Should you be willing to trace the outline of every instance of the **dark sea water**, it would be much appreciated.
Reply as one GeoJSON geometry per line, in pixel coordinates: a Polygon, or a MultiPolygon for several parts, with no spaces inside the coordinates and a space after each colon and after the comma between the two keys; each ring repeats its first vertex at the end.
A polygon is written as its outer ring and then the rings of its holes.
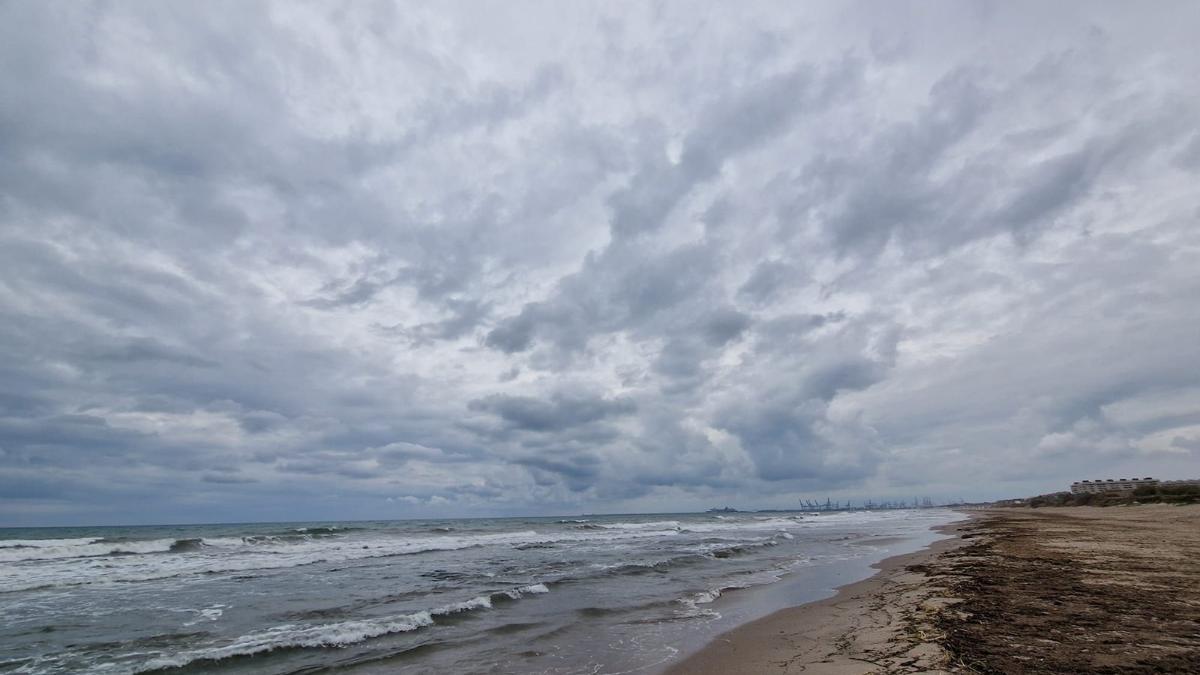
{"type": "Polygon", "coordinates": [[[928,529],[959,517],[945,509],[841,513],[697,514],[407,521],[20,529],[0,530],[0,673],[556,673],[654,673],[726,629],[778,609],[829,595],[835,586],[868,576],[873,562],[922,547],[938,537],[928,529]]]}

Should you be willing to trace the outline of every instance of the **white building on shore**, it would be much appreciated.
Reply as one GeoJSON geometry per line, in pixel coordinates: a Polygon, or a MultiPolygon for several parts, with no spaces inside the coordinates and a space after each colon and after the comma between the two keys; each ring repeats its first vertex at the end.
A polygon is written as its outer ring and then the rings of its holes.
{"type": "Polygon", "coordinates": [[[1139,487],[1147,486],[1162,487],[1200,487],[1200,479],[1168,480],[1162,481],[1149,477],[1143,478],[1129,478],[1107,479],[1085,480],[1072,483],[1071,492],[1076,494],[1085,493],[1097,493],[1113,491],[1131,491],[1139,487]]]}
{"type": "Polygon", "coordinates": [[[1131,491],[1139,487],[1148,486],[1158,486],[1161,482],[1149,476],[1144,478],[1128,478],[1085,480],[1072,483],[1071,492],[1076,494],[1085,493],[1096,493],[1112,491],[1131,491]]]}

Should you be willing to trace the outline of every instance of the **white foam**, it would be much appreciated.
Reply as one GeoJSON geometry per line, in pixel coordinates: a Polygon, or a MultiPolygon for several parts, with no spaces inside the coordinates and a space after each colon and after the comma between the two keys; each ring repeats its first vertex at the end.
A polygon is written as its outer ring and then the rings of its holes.
{"type": "Polygon", "coordinates": [[[343,539],[311,540],[265,547],[256,543],[244,544],[232,538],[203,539],[204,550],[169,553],[173,539],[109,544],[73,544],[68,551],[57,551],[51,547],[9,549],[19,557],[7,560],[13,562],[38,560],[38,564],[0,567],[0,588],[7,590],[22,590],[54,585],[72,585],[152,580],[205,572],[233,573],[251,570],[285,568],[321,562],[341,562],[359,559],[445,550],[454,550],[492,544],[522,543],[547,539],[533,531],[477,535],[357,540],[343,539]],[[107,555],[115,551],[159,554],[152,556],[94,557],[107,555]]]}
{"type": "Polygon", "coordinates": [[[16,562],[36,560],[51,560],[125,554],[166,553],[176,541],[175,539],[162,539],[119,542],[111,542],[96,538],[84,539],[32,540],[5,540],[0,547],[0,562],[16,562]]]}
{"type": "Polygon", "coordinates": [[[0,590],[19,591],[35,588],[154,580],[203,573],[232,574],[294,567],[324,562],[337,564],[363,559],[477,547],[564,543],[591,544],[607,547],[628,540],[684,536],[688,533],[710,534],[744,544],[745,534],[758,532],[782,542],[792,536],[787,532],[845,526],[865,522],[930,520],[944,515],[900,511],[830,513],[802,520],[797,516],[772,516],[757,520],[732,519],[682,523],[674,520],[595,524],[600,529],[502,532],[479,534],[400,535],[368,530],[335,537],[242,538],[225,536],[202,539],[201,546],[185,551],[169,551],[176,540],[160,539],[126,542],[106,542],[93,538],[0,541],[0,564],[0,576],[0,590]],[[114,551],[152,555],[111,555],[114,551]]]}
{"type": "Polygon", "coordinates": [[[800,525],[800,521],[789,518],[769,518],[746,521],[730,521],[714,523],[689,523],[681,529],[686,532],[695,532],[700,533],[757,530],[778,530],[784,528],[796,527],[800,525]]]}
{"type": "Polygon", "coordinates": [[[97,541],[98,537],[90,537],[86,538],[35,539],[12,539],[0,540],[0,549],[9,548],[28,548],[32,547],[39,548],[68,546],[82,544],[88,544],[97,541]]]}
{"type": "Polygon", "coordinates": [[[549,589],[544,583],[539,583],[537,584],[521,587],[504,592],[509,597],[513,599],[518,599],[527,594],[540,594],[549,593],[549,589]]]}
{"type": "Polygon", "coordinates": [[[492,609],[492,603],[489,596],[479,596],[466,601],[443,606],[430,611],[431,615],[438,616],[447,615],[480,609],[492,609]]]}
{"type": "Polygon", "coordinates": [[[429,611],[368,620],[359,620],[311,626],[281,625],[260,632],[243,635],[228,645],[179,652],[173,655],[156,657],[143,664],[136,672],[184,666],[199,661],[213,661],[236,656],[246,656],[286,648],[340,647],[389,634],[413,631],[432,624],[434,619],[429,611]]]}
{"type": "Polygon", "coordinates": [[[717,542],[710,542],[702,543],[682,549],[682,550],[692,554],[709,555],[719,552],[723,552],[731,554],[750,549],[778,545],[775,540],[765,537],[756,537],[751,539],[729,540],[724,540],[717,542]]]}
{"type": "Polygon", "coordinates": [[[71,543],[71,550],[52,557],[43,552],[42,557],[28,557],[27,552],[48,549],[26,548],[0,549],[0,554],[12,552],[24,564],[0,566],[0,589],[15,591],[58,585],[79,585],[153,580],[200,573],[239,573],[249,571],[287,568],[323,562],[338,563],[363,559],[439,551],[450,551],[481,546],[502,546],[542,543],[573,542],[608,544],[615,541],[678,535],[678,530],[618,529],[543,533],[532,530],[483,534],[406,537],[352,537],[315,539],[264,545],[257,540],[248,543],[229,537],[204,539],[200,550],[169,552],[174,539],[105,544],[91,551],[96,556],[104,556],[115,550],[156,554],[151,556],[80,557],[96,540],[71,543]]]}
{"type": "Polygon", "coordinates": [[[653,522],[635,523],[619,523],[599,524],[599,527],[608,530],[678,530],[682,528],[678,521],[651,521],[653,522]]]}
{"type": "Polygon", "coordinates": [[[680,604],[684,605],[685,609],[678,613],[680,616],[692,618],[703,617],[708,617],[712,619],[720,619],[722,614],[710,608],[699,606],[710,604],[721,596],[721,589],[709,589],[711,590],[702,591],[680,599],[680,604]]]}
{"type": "Polygon", "coordinates": [[[192,626],[204,621],[216,621],[220,619],[223,614],[224,610],[227,606],[222,604],[215,604],[209,607],[197,610],[189,610],[198,613],[197,618],[192,621],[182,624],[185,626],[192,626]]]}
{"type": "MultiPolygon", "coordinates": [[[[429,610],[374,619],[358,620],[307,626],[287,624],[239,637],[230,644],[187,651],[156,657],[141,665],[135,672],[142,672],[165,668],[180,667],[200,661],[214,661],[236,656],[247,656],[285,648],[341,647],[389,634],[413,631],[434,624],[435,617],[493,608],[490,596],[479,596],[462,602],[448,604],[429,610]]],[[[525,593],[537,594],[550,592],[545,584],[540,583],[511,590],[506,593],[515,600],[525,593]]]]}

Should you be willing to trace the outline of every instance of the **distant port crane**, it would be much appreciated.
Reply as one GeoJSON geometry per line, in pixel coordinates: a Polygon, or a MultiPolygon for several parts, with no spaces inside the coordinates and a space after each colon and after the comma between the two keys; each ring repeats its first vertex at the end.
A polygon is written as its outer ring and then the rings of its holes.
{"type": "MultiPolygon", "coordinates": [[[[801,498],[799,502],[806,508],[817,511],[824,511],[843,510],[840,500],[835,502],[827,498],[824,503],[814,500],[809,500],[801,498]]],[[[848,501],[845,508],[849,508],[849,503],[848,501]]]]}
{"type": "Polygon", "coordinates": [[[814,511],[861,510],[874,510],[920,508],[932,508],[937,505],[927,496],[920,499],[914,498],[910,500],[886,500],[877,502],[871,499],[863,500],[862,505],[857,507],[853,506],[851,501],[847,500],[844,504],[840,501],[834,501],[827,497],[824,502],[817,500],[802,498],[798,500],[804,508],[814,511]]]}

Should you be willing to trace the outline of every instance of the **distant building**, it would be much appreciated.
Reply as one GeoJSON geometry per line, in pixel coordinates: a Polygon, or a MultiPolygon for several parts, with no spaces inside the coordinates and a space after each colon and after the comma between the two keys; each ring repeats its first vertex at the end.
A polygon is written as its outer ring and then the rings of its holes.
{"type": "MultiPolygon", "coordinates": [[[[1164,483],[1150,477],[1143,478],[1127,478],[1086,480],[1074,482],[1071,486],[1071,492],[1076,494],[1085,493],[1097,493],[1113,491],[1131,491],[1143,486],[1157,486],[1164,483]]],[[[1168,481],[1172,484],[1200,483],[1200,481],[1168,481]]]]}

